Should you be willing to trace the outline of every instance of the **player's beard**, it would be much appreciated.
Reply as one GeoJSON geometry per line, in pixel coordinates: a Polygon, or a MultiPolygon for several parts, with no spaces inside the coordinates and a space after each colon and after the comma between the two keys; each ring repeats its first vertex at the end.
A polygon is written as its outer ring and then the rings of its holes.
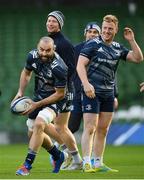
{"type": "Polygon", "coordinates": [[[53,57],[53,55],[49,56],[40,56],[40,59],[44,62],[48,62],[52,61],[53,57]]]}

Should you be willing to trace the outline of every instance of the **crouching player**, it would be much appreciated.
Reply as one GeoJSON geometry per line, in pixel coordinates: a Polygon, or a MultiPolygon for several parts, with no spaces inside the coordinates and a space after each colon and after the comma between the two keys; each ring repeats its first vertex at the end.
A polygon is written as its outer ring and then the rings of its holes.
{"type": "Polygon", "coordinates": [[[63,61],[60,57],[55,51],[54,41],[49,37],[42,37],[39,42],[37,48],[31,51],[28,55],[27,61],[25,66],[21,73],[20,79],[19,88],[14,100],[20,97],[24,96],[24,92],[26,88],[30,81],[32,74],[32,70],[35,75],[35,80],[34,97],[32,102],[31,100],[31,107],[21,115],[28,115],[27,125],[28,125],[30,141],[29,142],[29,146],[27,155],[23,164],[16,172],[16,175],[29,175],[31,168],[32,170],[32,165],[41,146],[43,147],[51,154],[54,161],[54,166],[53,173],[58,173],[60,169],[61,164],[63,163],[67,156],[67,154],[62,152],[56,148],[53,144],[50,138],[46,133],[52,131],[48,126],[54,119],[60,110],[62,110],[64,102],[65,90],[67,79],[67,67],[63,61]]]}

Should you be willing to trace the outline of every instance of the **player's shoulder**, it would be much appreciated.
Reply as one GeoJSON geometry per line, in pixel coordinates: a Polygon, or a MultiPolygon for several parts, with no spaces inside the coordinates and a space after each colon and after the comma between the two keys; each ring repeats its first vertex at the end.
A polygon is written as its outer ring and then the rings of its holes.
{"type": "Polygon", "coordinates": [[[91,46],[96,46],[102,43],[102,41],[100,37],[99,36],[95,38],[87,41],[85,44],[91,46]]]}
{"type": "Polygon", "coordinates": [[[82,42],[74,46],[75,50],[80,49],[84,46],[85,42],[85,41],[82,42]]]}
{"type": "Polygon", "coordinates": [[[38,50],[36,49],[34,49],[30,51],[28,55],[30,55],[28,56],[32,58],[35,59],[39,57],[38,52],[38,50]]]}
{"type": "Polygon", "coordinates": [[[102,39],[101,36],[98,36],[94,38],[95,39],[90,40],[96,44],[98,44],[102,43],[102,39]]]}
{"type": "Polygon", "coordinates": [[[51,68],[54,69],[60,68],[67,69],[67,67],[63,60],[58,53],[55,52],[54,57],[54,58],[51,64],[51,68]]]}

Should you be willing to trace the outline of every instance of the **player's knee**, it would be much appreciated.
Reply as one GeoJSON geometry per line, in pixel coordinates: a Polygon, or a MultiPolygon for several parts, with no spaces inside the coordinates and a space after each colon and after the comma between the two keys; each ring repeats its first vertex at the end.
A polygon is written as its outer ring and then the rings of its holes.
{"type": "Polygon", "coordinates": [[[90,125],[86,127],[86,131],[91,135],[92,133],[93,135],[96,129],[95,126],[90,125]]]}
{"type": "Polygon", "coordinates": [[[52,110],[47,109],[49,108],[45,108],[39,112],[37,117],[40,118],[47,124],[51,123],[55,117],[55,112],[52,110]]]}
{"type": "Polygon", "coordinates": [[[98,127],[96,131],[98,135],[106,136],[108,132],[108,127],[98,127]]]}
{"type": "Polygon", "coordinates": [[[44,130],[45,126],[45,122],[42,120],[38,118],[37,118],[34,124],[34,128],[33,131],[35,131],[40,132],[44,130]]]}
{"type": "Polygon", "coordinates": [[[67,131],[68,127],[65,125],[56,125],[56,130],[57,130],[59,134],[61,134],[67,131]]]}

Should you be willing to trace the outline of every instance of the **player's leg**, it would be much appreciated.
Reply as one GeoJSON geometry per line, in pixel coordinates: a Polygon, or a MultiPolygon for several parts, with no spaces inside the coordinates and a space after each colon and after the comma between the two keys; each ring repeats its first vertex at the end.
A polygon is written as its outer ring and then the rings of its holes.
{"type": "Polygon", "coordinates": [[[91,157],[93,142],[93,138],[96,130],[97,122],[98,124],[99,113],[100,105],[98,96],[92,99],[88,97],[87,97],[85,93],[83,93],[82,103],[83,109],[83,117],[84,125],[82,137],[81,143],[82,147],[83,161],[83,171],[86,172],[94,172],[91,165],[91,157]]]}
{"type": "Polygon", "coordinates": [[[75,138],[71,131],[69,130],[68,126],[68,122],[70,114],[70,112],[63,112],[62,114],[61,112],[55,120],[55,124],[56,128],[59,133],[61,138],[63,139],[64,143],[68,149],[73,158],[74,162],[73,165],[74,169],[70,169],[68,170],[73,170],[77,168],[77,169],[80,168],[81,164],[82,161],[78,151],[78,149],[75,138]]]}
{"type": "Polygon", "coordinates": [[[83,163],[83,168],[84,172],[93,172],[93,169],[91,167],[91,155],[93,143],[93,138],[96,128],[96,126],[98,118],[98,114],[92,113],[84,113],[83,118],[84,123],[84,127],[82,135],[81,144],[82,149],[83,163]]]}
{"type": "Polygon", "coordinates": [[[112,120],[112,113],[110,112],[101,112],[99,116],[99,119],[95,134],[94,139],[94,148],[93,146],[95,156],[98,158],[100,158],[100,160],[101,161],[97,162],[99,166],[100,165],[104,162],[102,162],[104,150],[105,149],[106,137],[108,130],[112,120]]]}
{"type": "Polygon", "coordinates": [[[45,129],[45,133],[47,134],[55,141],[60,145],[63,145],[64,143],[62,139],[56,129],[55,125],[52,123],[50,123],[50,125],[49,123],[45,129]]]}
{"type": "Polygon", "coordinates": [[[93,146],[94,152],[94,164],[96,171],[102,171],[106,172],[107,171],[111,171],[115,172],[115,170],[113,170],[110,168],[109,168],[103,164],[103,157],[105,149],[106,142],[106,138],[110,125],[112,121],[114,109],[114,97],[112,96],[108,96],[110,97],[103,98],[99,98],[101,102],[100,112],[99,114],[99,118],[95,134],[94,139],[94,148],[93,146]]]}
{"type": "Polygon", "coordinates": [[[72,133],[74,133],[78,131],[80,127],[81,121],[83,117],[82,107],[81,100],[80,98],[74,97],[72,108],[72,109],[69,120],[68,125],[68,126],[72,133]]]}
{"type": "Polygon", "coordinates": [[[82,113],[76,113],[72,111],[69,119],[68,127],[73,134],[79,130],[81,122],[82,117],[82,113]]]}
{"type": "MultiPolygon", "coordinates": [[[[49,108],[45,108],[44,110],[40,111],[34,123],[33,131],[32,135],[30,139],[28,153],[26,157],[25,161],[22,167],[17,170],[16,173],[18,175],[28,175],[38,152],[43,143],[44,138],[46,137],[44,131],[45,128],[47,124],[51,122],[55,117],[55,112],[49,108]]],[[[47,146],[49,147],[48,151],[52,156],[55,162],[55,166],[53,172],[55,173],[59,172],[60,167],[64,160],[64,153],[58,150],[53,144],[50,138],[47,135],[47,146]]]]}

